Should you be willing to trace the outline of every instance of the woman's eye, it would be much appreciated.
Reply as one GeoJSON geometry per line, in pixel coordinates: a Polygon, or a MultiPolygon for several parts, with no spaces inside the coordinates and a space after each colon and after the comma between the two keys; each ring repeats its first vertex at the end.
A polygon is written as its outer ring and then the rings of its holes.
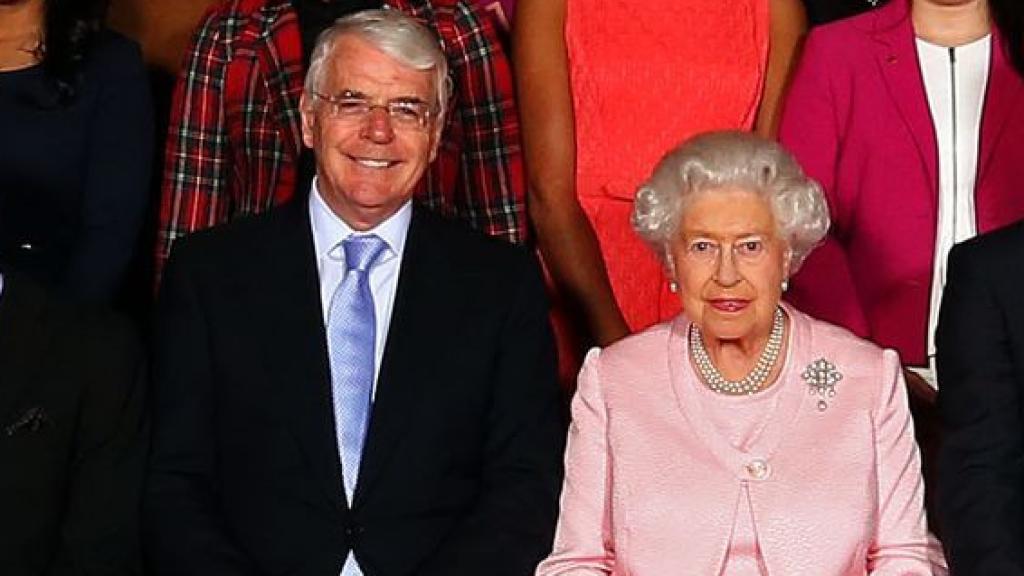
{"type": "Polygon", "coordinates": [[[711,243],[707,241],[697,241],[691,244],[691,251],[699,253],[710,251],[712,247],[711,243]]]}

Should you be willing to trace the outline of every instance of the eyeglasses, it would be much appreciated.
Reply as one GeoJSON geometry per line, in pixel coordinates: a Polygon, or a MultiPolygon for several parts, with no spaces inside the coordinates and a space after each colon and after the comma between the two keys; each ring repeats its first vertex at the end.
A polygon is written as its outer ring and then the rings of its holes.
{"type": "Polygon", "coordinates": [[[397,129],[412,129],[421,130],[427,126],[434,115],[430,105],[425,102],[412,100],[393,100],[378,104],[372,103],[369,99],[346,92],[332,96],[313,91],[314,96],[327,104],[328,117],[335,120],[350,122],[363,122],[374,109],[380,108],[385,110],[393,126],[397,129]]]}

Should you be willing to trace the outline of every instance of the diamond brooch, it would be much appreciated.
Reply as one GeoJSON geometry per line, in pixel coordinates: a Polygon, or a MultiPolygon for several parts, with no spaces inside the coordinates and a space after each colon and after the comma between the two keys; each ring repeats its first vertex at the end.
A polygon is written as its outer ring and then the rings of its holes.
{"type": "Polygon", "coordinates": [[[825,411],[828,407],[828,400],[834,397],[836,393],[836,385],[842,380],[843,376],[833,363],[824,358],[820,358],[810,363],[805,369],[801,376],[808,386],[809,394],[819,396],[817,407],[819,411],[825,411]]]}

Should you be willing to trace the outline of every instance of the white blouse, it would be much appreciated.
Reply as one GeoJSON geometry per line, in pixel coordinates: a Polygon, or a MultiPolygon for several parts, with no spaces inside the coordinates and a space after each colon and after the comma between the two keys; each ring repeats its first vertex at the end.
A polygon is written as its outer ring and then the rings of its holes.
{"type": "Polygon", "coordinates": [[[928,328],[928,369],[914,369],[934,386],[935,332],[942,292],[945,283],[947,255],[952,246],[977,235],[974,193],[976,178],[981,120],[989,72],[991,49],[991,35],[958,47],[939,46],[918,38],[916,42],[919,61],[935,131],[938,151],[938,212],[928,328]]]}

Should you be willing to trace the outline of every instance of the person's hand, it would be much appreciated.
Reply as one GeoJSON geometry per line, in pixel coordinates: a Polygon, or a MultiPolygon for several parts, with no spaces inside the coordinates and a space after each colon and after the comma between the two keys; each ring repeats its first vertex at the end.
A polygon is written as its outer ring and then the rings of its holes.
{"type": "Polygon", "coordinates": [[[930,385],[926,380],[916,373],[908,369],[904,369],[903,372],[911,402],[919,402],[927,405],[934,406],[937,399],[937,390],[930,385]]]}

